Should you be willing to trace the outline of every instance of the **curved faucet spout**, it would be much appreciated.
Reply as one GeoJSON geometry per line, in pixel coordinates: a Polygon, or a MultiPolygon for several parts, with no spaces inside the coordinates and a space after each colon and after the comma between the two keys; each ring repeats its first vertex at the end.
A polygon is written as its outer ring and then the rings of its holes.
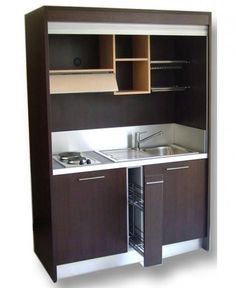
{"type": "Polygon", "coordinates": [[[146,131],[144,132],[136,132],[135,135],[135,148],[138,150],[140,150],[140,144],[154,137],[155,136],[162,136],[164,134],[162,130],[159,131],[154,133],[142,139],[141,138],[141,134],[146,133],[146,131]]]}

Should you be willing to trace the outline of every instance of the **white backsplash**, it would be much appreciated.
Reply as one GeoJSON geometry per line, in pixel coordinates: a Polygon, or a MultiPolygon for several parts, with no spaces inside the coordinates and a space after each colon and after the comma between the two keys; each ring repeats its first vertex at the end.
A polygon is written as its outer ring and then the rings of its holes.
{"type": "Polygon", "coordinates": [[[186,126],[174,124],[149,125],[111,128],[97,129],[82,130],[59,132],[52,132],[52,148],[53,154],[65,151],[82,151],[117,149],[130,147],[134,147],[134,138],[135,132],[139,131],[141,132],[148,131],[141,136],[145,137],[153,133],[161,130],[165,133],[161,136],[156,136],[142,144],[145,146],[152,146],[172,143],[176,143],[196,150],[202,152],[204,151],[205,135],[204,130],[192,128],[186,126]]]}

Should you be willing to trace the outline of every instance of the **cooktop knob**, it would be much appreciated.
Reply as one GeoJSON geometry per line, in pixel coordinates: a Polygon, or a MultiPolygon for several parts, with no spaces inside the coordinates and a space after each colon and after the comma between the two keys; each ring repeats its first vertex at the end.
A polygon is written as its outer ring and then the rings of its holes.
{"type": "Polygon", "coordinates": [[[86,162],[86,158],[82,157],[80,160],[79,164],[82,165],[84,165],[86,162]]]}
{"type": "Polygon", "coordinates": [[[91,160],[89,159],[87,159],[86,162],[87,164],[91,164],[91,160]]]}

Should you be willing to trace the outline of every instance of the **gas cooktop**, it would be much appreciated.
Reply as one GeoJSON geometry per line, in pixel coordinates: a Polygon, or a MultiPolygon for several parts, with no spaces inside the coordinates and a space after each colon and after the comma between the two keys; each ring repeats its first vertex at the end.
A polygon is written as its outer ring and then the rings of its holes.
{"type": "Polygon", "coordinates": [[[72,167],[82,166],[98,164],[101,163],[101,162],[95,159],[89,155],[89,152],[80,152],[74,151],[72,152],[64,152],[57,154],[53,155],[53,159],[59,163],[63,166],[67,168],[72,167]]]}

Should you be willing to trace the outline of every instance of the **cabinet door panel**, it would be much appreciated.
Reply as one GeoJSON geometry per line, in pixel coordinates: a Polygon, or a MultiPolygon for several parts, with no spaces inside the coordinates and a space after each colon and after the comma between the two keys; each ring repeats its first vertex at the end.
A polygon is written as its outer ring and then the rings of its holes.
{"type": "Polygon", "coordinates": [[[153,176],[145,176],[144,203],[144,266],[149,266],[163,263],[162,262],[162,247],[163,213],[163,175],[157,175],[153,176]]]}
{"type": "Polygon", "coordinates": [[[207,160],[196,160],[192,161],[178,162],[156,165],[148,165],[145,170],[146,175],[164,174],[163,210],[163,245],[199,238],[206,237],[207,213],[207,160]]]}
{"type": "Polygon", "coordinates": [[[54,206],[53,210],[55,250],[56,254],[57,264],[61,264],[104,256],[126,252],[127,250],[127,212],[126,179],[126,169],[115,169],[111,170],[56,176],[54,176],[53,199],[54,206]]]}
{"type": "Polygon", "coordinates": [[[164,214],[164,227],[163,244],[168,244],[183,241],[204,237],[206,234],[206,216],[207,194],[206,160],[199,160],[197,161],[191,161],[183,163],[163,165],[166,172],[165,173],[164,214]]]}

